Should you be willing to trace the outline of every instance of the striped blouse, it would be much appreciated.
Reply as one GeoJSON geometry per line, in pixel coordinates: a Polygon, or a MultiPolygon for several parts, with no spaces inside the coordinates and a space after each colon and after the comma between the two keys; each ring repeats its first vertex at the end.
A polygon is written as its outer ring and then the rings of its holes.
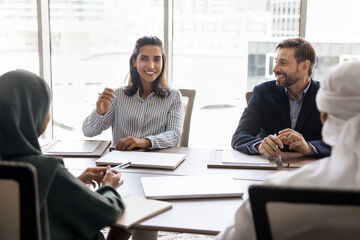
{"type": "Polygon", "coordinates": [[[171,88],[168,95],[163,98],[157,96],[152,92],[146,99],[142,99],[139,95],[139,91],[132,96],[127,96],[124,91],[126,87],[122,87],[115,90],[115,97],[108,111],[103,115],[98,114],[95,109],[83,122],[82,130],[85,136],[92,137],[100,134],[105,130],[112,126],[113,143],[117,143],[121,139],[125,137],[130,136],[137,138],[146,138],[150,140],[152,145],[149,149],[159,149],[178,146],[180,142],[183,124],[184,113],[181,100],[181,93],[177,90],[171,88]]]}

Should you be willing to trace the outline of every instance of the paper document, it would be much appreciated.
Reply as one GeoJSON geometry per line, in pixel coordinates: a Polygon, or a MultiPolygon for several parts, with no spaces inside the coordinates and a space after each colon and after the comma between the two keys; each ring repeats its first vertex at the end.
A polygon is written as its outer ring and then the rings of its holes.
{"type": "Polygon", "coordinates": [[[74,140],[67,140],[61,141],[63,140],[58,140],[57,142],[46,151],[49,153],[55,153],[70,152],[89,153],[94,152],[95,149],[100,145],[101,141],[88,141],[78,140],[80,141],[74,140]]]}
{"type": "Polygon", "coordinates": [[[172,208],[172,204],[168,202],[161,201],[155,200],[151,200],[141,197],[132,195],[127,197],[123,198],[126,207],[125,211],[121,217],[117,220],[116,224],[128,228],[144,220],[154,216],[160,213],[172,208]]]}
{"type": "Polygon", "coordinates": [[[251,169],[265,169],[270,170],[277,169],[277,165],[276,165],[275,161],[267,159],[260,155],[248,155],[235,150],[215,150],[211,155],[207,164],[207,167],[212,168],[228,168],[251,169]]]}
{"type": "Polygon", "coordinates": [[[152,177],[142,177],[141,181],[144,193],[147,198],[156,199],[176,199],[199,198],[229,197],[242,197],[244,190],[244,188],[241,182],[233,179],[229,176],[215,175],[209,176],[174,176],[152,177]]]}
{"type": "Polygon", "coordinates": [[[224,150],[218,152],[222,153],[222,163],[236,163],[244,165],[248,164],[251,165],[270,165],[270,163],[269,159],[262,157],[264,156],[258,155],[249,155],[242,153],[238,151],[230,150],[224,150]]]}
{"type": "Polygon", "coordinates": [[[101,165],[116,165],[127,162],[131,162],[130,167],[141,167],[156,168],[171,169],[175,169],[179,164],[185,160],[185,154],[170,153],[154,152],[149,152],[127,151],[118,151],[114,150],[97,160],[96,159],[96,164],[101,165]]]}

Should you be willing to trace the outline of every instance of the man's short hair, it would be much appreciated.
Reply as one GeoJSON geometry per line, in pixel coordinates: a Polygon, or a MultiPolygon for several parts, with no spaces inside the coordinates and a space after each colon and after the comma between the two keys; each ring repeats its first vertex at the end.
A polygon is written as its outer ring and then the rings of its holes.
{"type": "Polygon", "coordinates": [[[294,48],[295,52],[294,56],[296,60],[297,64],[298,64],[303,61],[308,60],[310,61],[310,67],[309,65],[308,75],[311,76],[313,71],[313,69],[316,63],[316,53],[311,43],[302,38],[288,38],[290,39],[286,39],[281,42],[276,46],[276,50],[278,50],[284,48],[294,48]]]}

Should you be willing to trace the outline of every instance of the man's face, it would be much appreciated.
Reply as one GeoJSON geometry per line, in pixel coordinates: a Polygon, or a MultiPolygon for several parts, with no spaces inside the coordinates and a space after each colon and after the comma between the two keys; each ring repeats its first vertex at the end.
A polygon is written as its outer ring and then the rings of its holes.
{"type": "Polygon", "coordinates": [[[276,86],[281,87],[287,87],[287,88],[298,82],[301,78],[302,77],[299,71],[299,66],[296,61],[295,56],[294,58],[295,49],[291,48],[282,48],[278,50],[276,60],[276,64],[273,69],[273,71],[276,76],[276,86]]]}

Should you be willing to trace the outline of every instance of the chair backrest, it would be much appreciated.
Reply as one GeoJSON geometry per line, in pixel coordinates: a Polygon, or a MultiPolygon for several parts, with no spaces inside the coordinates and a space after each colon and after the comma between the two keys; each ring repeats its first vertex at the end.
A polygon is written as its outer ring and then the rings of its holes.
{"type": "Polygon", "coordinates": [[[248,93],[247,91],[245,95],[247,103],[248,104],[252,95],[252,91],[249,91],[248,93]]]}
{"type": "Polygon", "coordinates": [[[42,238],[40,223],[40,215],[37,184],[37,176],[35,167],[28,163],[4,161],[0,160],[0,239],[5,240],[17,240],[32,239],[36,240],[42,238]]]}
{"type": "Polygon", "coordinates": [[[184,119],[182,136],[181,137],[180,147],[188,147],[188,144],[189,136],[191,119],[194,103],[196,92],[196,90],[192,89],[179,89],[182,95],[183,99],[183,103],[185,115],[184,119]]]}
{"type": "Polygon", "coordinates": [[[360,235],[360,191],[348,191],[317,189],[296,188],[256,185],[249,187],[249,193],[257,240],[287,239],[358,239],[360,235]]]}

